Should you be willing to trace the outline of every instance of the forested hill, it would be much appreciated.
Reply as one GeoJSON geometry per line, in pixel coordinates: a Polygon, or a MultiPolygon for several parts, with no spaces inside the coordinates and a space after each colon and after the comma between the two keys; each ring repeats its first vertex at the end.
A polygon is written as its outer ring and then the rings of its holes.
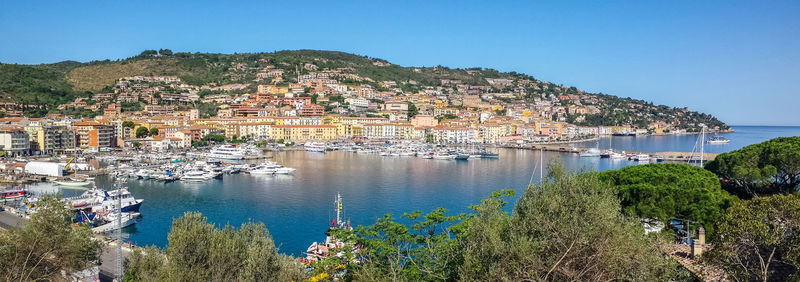
{"type": "MultiPolygon", "coordinates": [[[[257,75],[268,68],[283,71],[284,84],[296,82],[297,70],[302,75],[317,71],[334,70],[355,75],[339,82],[352,85],[369,84],[380,90],[385,87],[379,82],[390,81],[396,83],[396,88],[406,93],[417,93],[424,90],[433,90],[444,95],[474,93],[469,91],[477,89],[483,93],[515,93],[514,97],[506,102],[522,101],[533,103],[544,100],[557,102],[562,105],[591,106],[599,111],[591,113],[564,113],[565,121],[581,125],[621,125],[626,124],[642,126],[652,122],[679,120],[683,128],[691,128],[696,124],[702,123],[711,127],[728,128],[725,124],[710,115],[698,113],[687,109],[656,105],[640,100],[596,93],[586,93],[576,88],[538,80],[529,75],[513,72],[500,72],[494,69],[480,68],[455,69],[440,66],[430,67],[404,67],[390,63],[386,60],[333,51],[302,50],[265,53],[224,54],[174,52],[163,49],[158,51],[147,50],[136,56],[125,59],[97,61],[83,63],[68,61],[53,64],[31,65],[0,64],[0,102],[13,102],[24,105],[45,105],[50,109],[57,105],[70,102],[76,97],[88,96],[94,93],[108,92],[119,78],[133,76],[176,76],[189,85],[204,85],[249,84],[248,91],[255,91],[257,75]]],[[[36,112],[25,112],[32,115],[41,114],[47,110],[36,112]]]]}

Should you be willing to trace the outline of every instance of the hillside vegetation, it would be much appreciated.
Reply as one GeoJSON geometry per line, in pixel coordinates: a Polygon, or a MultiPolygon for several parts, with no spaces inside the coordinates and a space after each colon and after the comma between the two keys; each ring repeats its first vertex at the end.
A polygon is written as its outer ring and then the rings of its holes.
{"type": "Polygon", "coordinates": [[[531,76],[514,72],[505,72],[484,68],[454,69],[440,66],[428,67],[405,67],[389,63],[385,60],[335,51],[302,50],[265,53],[219,54],[209,53],[157,52],[153,50],[147,50],[136,56],[116,61],[107,60],[84,63],[69,61],[53,64],[31,65],[0,64],[0,102],[15,102],[19,104],[45,105],[51,107],[94,93],[111,92],[111,87],[119,78],[133,76],[178,76],[184,83],[197,86],[211,84],[221,85],[237,83],[250,85],[249,91],[254,91],[257,84],[266,82],[255,82],[258,73],[271,69],[283,71],[284,84],[294,82],[297,76],[311,73],[317,70],[343,70],[358,77],[351,80],[346,79],[340,82],[351,85],[368,84],[379,90],[391,90],[381,87],[380,81],[388,81],[396,83],[398,89],[408,93],[415,93],[421,90],[435,88],[446,95],[464,91],[462,87],[485,87],[483,91],[520,94],[517,99],[531,104],[538,100],[560,100],[567,105],[573,102],[565,101],[561,98],[570,95],[594,95],[588,103],[600,109],[599,113],[568,115],[565,121],[579,125],[633,125],[645,129],[649,123],[655,121],[671,122],[677,119],[681,121],[679,128],[696,130],[698,122],[723,129],[729,128],[713,116],[630,98],[624,98],[598,93],[586,93],[576,88],[538,80],[531,76]],[[504,79],[513,83],[491,86],[488,79],[504,79]]]}

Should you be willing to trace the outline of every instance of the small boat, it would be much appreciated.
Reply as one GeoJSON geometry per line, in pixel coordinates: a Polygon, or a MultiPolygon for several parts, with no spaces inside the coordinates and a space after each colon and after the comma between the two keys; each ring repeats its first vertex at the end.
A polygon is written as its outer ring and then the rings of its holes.
{"type": "Polygon", "coordinates": [[[721,136],[717,135],[715,135],[707,140],[706,143],[709,144],[715,144],[713,145],[720,144],[727,144],[731,141],[730,140],[721,136]]]}
{"type": "Polygon", "coordinates": [[[76,181],[73,180],[69,181],[52,181],[55,183],[62,186],[75,187],[82,187],[90,185],[93,182],[89,181],[76,181]]]}
{"type": "Polygon", "coordinates": [[[650,158],[650,156],[646,154],[637,154],[639,155],[635,155],[633,158],[634,161],[643,162],[649,162],[650,158]]]}
{"type": "Polygon", "coordinates": [[[106,233],[112,231],[126,227],[135,224],[140,216],[140,213],[136,212],[123,212],[120,214],[115,212],[107,215],[103,218],[106,223],[93,228],[92,229],[93,233],[98,234],[106,233]],[[118,218],[120,220],[120,224],[117,223],[118,218]]]}
{"type": "Polygon", "coordinates": [[[431,157],[434,159],[441,160],[452,160],[456,158],[457,156],[458,155],[446,154],[435,154],[431,157]]]}
{"type": "Polygon", "coordinates": [[[499,158],[499,154],[497,153],[485,152],[480,154],[481,156],[481,158],[487,158],[494,159],[499,158]]]}
{"type": "Polygon", "coordinates": [[[622,153],[613,153],[610,155],[610,159],[615,160],[624,160],[628,159],[628,156],[626,154],[622,153]]]}
{"type": "Polygon", "coordinates": [[[612,134],[612,136],[617,137],[636,137],[636,133],[634,132],[616,132],[612,134]]]}
{"type": "Polygon", "coordinates": [[[591,148],[587,150],[579,153],[579,156],[582,157],[600,157],[602,152],[598,149],[596,148],[591,148]]]}

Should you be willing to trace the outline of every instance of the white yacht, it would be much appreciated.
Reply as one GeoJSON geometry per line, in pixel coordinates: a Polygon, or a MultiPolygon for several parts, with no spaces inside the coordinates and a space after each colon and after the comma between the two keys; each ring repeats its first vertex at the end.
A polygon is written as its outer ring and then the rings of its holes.
{"type": "Polygon", "coordinates": [[[201,170],[194,170],[184,173],[184,174],[180,179],[183,181],[188,181],[192,182],[205,181],[211,179],[211,177],[209,176],[207,171],[201,170]]]}
{"type": "Polygon", "coordinates": [[[599,149],[595,148],[590,148],[587,150],[579,153],[579,156],[584,157],[600,157],[602,153],[599,149]]]}
{"type": "Polygon", "coordinates": [[[135,224],[140,216],[140,213],[136,212],[123,212],[120,214],[115,212],[106,215],[102,218],[106,223],[96,227],[92,228],[93,233],[98,234],[105,233],[129,226],[135,224]],[[117,223],[117,218],[121,216],[120,220],[121,226],[117,223]]]}
{"type": "Polygon", "coordinates": [[[326,148],[326,147],[325,143],[319,142],[309,142],[311,141],[307,142],[304,145],[306,151],[319,152],[325,152],[326,148]]]}
{"type": "Polygon", "coordinates": [[[232,160],[240,160],[244,159],[247,150],[242,148],[231,145],[222,145],[213,148],[205,157],[213,159],[232,160]]]}
{"type": "Polygon", "coordinates": [[[297,169],[287,167],[271,162],[267,161],[255,169],[250,171],[251,174],[259,175],[272,174],[291,174],[297,169]]]}

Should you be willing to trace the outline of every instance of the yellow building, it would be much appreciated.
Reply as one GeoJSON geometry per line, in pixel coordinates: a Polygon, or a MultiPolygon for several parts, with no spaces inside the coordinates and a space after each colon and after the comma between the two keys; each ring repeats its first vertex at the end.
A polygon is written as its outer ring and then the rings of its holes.
{"type": "Polygon", "coordinates": [[[271,127],[270,134],[270,138],[274,140],[296,141],[315,140],[332,140],[337,138],[337,127],[333,125],[275,125],[271,127]]]}

